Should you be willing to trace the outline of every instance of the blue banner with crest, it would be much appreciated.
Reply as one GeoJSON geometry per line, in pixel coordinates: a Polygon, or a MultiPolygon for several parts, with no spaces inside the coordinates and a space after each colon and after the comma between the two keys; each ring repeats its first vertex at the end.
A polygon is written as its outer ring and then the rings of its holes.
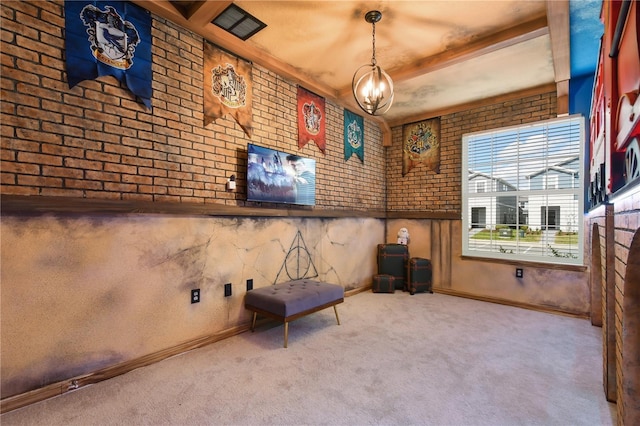
{"type": "Polygon", "coordinates": [[[66,60],[68,81],[70,88],[85,80],[92,80],[100,76],[112,76],[124,83],[129,90],[138,97],[147,108],[151,108],[152,87],[151,18],[149,12],[131,3],[123,1],[65,1],[66,60]]]}

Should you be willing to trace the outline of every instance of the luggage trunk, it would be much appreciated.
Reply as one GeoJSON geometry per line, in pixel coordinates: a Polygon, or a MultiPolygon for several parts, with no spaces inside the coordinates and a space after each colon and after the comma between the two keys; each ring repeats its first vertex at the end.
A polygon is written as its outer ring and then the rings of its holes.
{"type": "Polygon", "coordinates": [[[379,275],[390,275],[395,278],[394,283],[395,289],[404,290],[407,285],[407,268],[409,257],[408,247],[406,245],[398,244],[378,244],[377,259],[379,275]]]}
{"type": "Polygon", "coordinates": [[[408,288],[407,288],[411,295],[415,294],[417,292],[424,292],[433,293],[432,288],[432,265],[430,259],[418,258],[414,258],[409,259],[408,275],[408,288]]]}
{"type": "Polygon", "coordinates": [[[395,293],[395,278],[391,275],[384,274],[382,275],[374,275],[373,279],[372,288],[373,293],[395,293]]]}

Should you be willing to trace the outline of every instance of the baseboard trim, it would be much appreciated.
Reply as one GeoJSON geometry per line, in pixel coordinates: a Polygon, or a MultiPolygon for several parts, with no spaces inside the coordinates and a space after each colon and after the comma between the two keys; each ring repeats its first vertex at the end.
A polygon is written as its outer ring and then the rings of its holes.
{"type": "Polygon", "coordinates": [[[368,285],[361,287],[356,288],[351,290],[345,291],[345,297],[350,297],[355,295],[372,289],[372,284],[368,284],[368,285]]]}
{"type": "MultiPolygon", "coordinates": [[[[214,343],[250,330],[250,322],[210,335],[199,338],[144,356],[119,364],[101,369],[94,372],[60,381],[28,392],[5,398],[0,401],[0,414],[7,412],[74,391],[88,385],[97,383],[161,361],[168,358],[214,343]]],[[[585,319],[590,319],[588,314],[550,308],[491,297],[472,294],[444,288],[434,288],[433,292],[454,296],[467,298],[550,313],[585,319]]],[[[346,298],[371,289],[371,284],[344,292],[346,298]]],[[[266,323],[269,319],[262,319],[259,323],[266,323]]]]}
{"type": "Polygon", "coordinates": [[[584,319],[590,319],[589,313],[565,310],[553,307],[548,307],[525,303],[487,296],[477,295],[450,289],[434,287],[433,290],[434,292],[453,296],[462,297],[487,302],[522,308],[532,310],[577,318],[584,319]]]}
{"type": "MultiPolygon", "coordinates": [[[[214,343],[250,330],[251,324],[247,323],[210,335],[201,337],[160,351],[89,373],[71,378],[20,394],[5,398],[0,401],[0,414],[20,408],[77,390],[88,385],[97,383],[161,361],[168,358],[214,343]]],[[[346,298],[371,289],[371,285],[355,288],[344,293],[346,298]]],[[[264,318],[257,322],[258,327],[270,320],[264,318]]],[[[280,322],[274,325],[281,325],[280,322]]]]}
{"type": "Polygon", "coordinates": [[[155,363],[191,350],[196,349],[250,330],[250,324],[243,324],[217,333],[199,338],[147,355],[116,365],[104,368],[88,374],[78,376],[55,383],[21,394],[5,398],[0,401],[0,413],[4,413],[38,402],[73,391],[88,385],[97,383],[155,363]]]}

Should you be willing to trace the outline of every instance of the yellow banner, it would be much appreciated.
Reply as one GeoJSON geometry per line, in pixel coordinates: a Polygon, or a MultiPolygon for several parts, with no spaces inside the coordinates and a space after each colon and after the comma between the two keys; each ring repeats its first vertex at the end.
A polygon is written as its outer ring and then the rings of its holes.
{"type": "Polygon", "coordinates": [[[403,126],[403,159],[402,176],[406,175],[409,171],[420,163],[424,163],[429,168],[438,173],[440,164],[440,118],[431,119],[409,124],[403,126]]]}
{"type": "Polygon", "coordinates": [[[204,41],[204,126],[227,114],[231,115],[250,138],[252,131],[252,82],[251,78],[252,64],[228,53],[204,41]]]}

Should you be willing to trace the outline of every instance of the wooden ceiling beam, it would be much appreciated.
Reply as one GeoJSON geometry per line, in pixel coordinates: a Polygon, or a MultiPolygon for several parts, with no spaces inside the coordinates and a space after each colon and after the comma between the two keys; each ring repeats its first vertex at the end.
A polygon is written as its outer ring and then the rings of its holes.
{"type": "Polygon", "coordinates": [[[206,4],[195,4],[191,7],[198,7],[197,13],[193,14],[191,19],[185,17],[183,13],[166,0],[132,0],[137,5],[201,36],[212,43],[246,60],[262,66],[301,85],[319,95],[338,102],[342,103],[336,90],[326,85],[321,84],[292,66],[276,59],[259,49],[252,48],[244,41],[210,22],[216,15],[216,11],[222,12],[232,1],[216,2],[202,2],[206,4]],[[204,17],[196,18],[199,14],[204,17]]]}
{"type": "Polygon", "coordinates": [[[549,31],[556,78],[556,82],[560,81],[569,80],[571,76],[570,61],[570,34],[569,11],[569,0],[547,0],[547,19],[549,23],[549,31]]]}
{"type": "Polygon", "coordinates": [[[492,35],[475,41],[458,48],[450,49],[441,53],[424,59],[415,63],[409,68],[405,67],[401,70],[394,70],[388,71],[393,76],[394,80],[405,80],[472,59],[539,37],[546,34],[548,30],[546,17],[539,18],[499,32],[492,35]]]}
{"type": "MultiPolygon", "coordinates": [[[[546,15],[532,20],[472,42],[461,47],[447,50],[441,53],[424,58],[415,62],[410,66],[406,66],[399,69],[386,69],[394,83],[407,80],[456,64],[488,54],[547,34],[548,30],[546,15]]],[[[351,92],[351,87],[346,87],[338,91],[342,97],[351,92]]]]}
{"type": "Polygon", "coordinates": [[[200,1],[193,4],[189,9],[187,18],[196,26],[204,26],[209,23],[215,18],[231,4],[234,3],[231,1],[200,1]]]}
{"type": "Polygon", "coordinates": [[[569,82],[571,75],[570,52],[570,11],[569,0],[547,0],[546,4],[547,14],[547,19],[549,23],[549,33],[551,41],[551,45],[555,76],[555,80],[557,84],[558,110],[558,115],[565,115],[569,113],[568,103],[569,89],[569,82]]]}
{"type": "Polygon", "coordinates": [[[142,8],[172,21],[176,23],[183,24],[188,20],[183,14],[182,11],[177,8],[168,0],[155,0],[151,1],[139,0],[133,0],[132,3],[136,4],[142,8]]]}
{"type": "Polygon", "coordinates": [[[387,124],[392,128],[408,123],[411,123],[464,111],[488,105],[501,103],[539,94],[546,93],[556,90],[555,82],[510,93],[491,97],[449,107],[418,114],[414,116],[392,121],[387,124]]]}

